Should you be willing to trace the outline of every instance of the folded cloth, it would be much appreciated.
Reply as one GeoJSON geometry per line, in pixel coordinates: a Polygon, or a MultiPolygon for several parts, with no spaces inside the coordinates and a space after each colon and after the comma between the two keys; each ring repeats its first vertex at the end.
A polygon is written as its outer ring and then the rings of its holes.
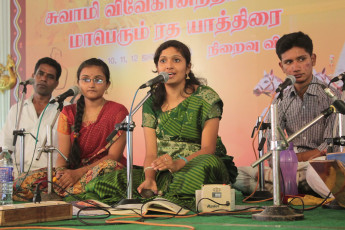
{"type": "MultiPolygon", "coordinates": [[[[305,195],[304,197],[294,198],[292,197],[288,199],[288,203],[293,204],[291,205],[318,205],[322,203],[324,199],[325,198],[320,198],[310,195],[305,195]],[[303,204],[302,203],[303,200],[303,204]]],[[[325,203],[328,203],[335,199],[333,198],[328,198],[325,203]]]]}

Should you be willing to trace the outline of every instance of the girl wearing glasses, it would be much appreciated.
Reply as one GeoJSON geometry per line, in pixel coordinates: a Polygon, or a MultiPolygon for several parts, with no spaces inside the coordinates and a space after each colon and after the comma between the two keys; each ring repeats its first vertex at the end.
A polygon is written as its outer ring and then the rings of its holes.
{"type": "MultiPolygon", "coordinates": [[[[100,59],[92,58],[83,62],[80,66],[77,72],[78,82],[82,95],[76,103],[65,107],[59,117],[58,130],[58,141],[60,150],[68,159],[67,163],[61,156],[58,156],[56,172],[57,184],[71,193],[76,194],[80,193],[84,191],[84,187],[89,181],[97,176],[122,168],[126,165],[126,160],[123,156],[123,151],[126,143],[125,132],[119,131],[115,137],[115,141],[110,147],[106,140],[114,129],[115,124],[122,122],[128,113],[127,109],[122,105],[112,101],[108,101],[103,97],[110,84],[110,74],[108,66],[100,59]]],[[[57,188],[61,196],[68,194],[57,188]]]]}
{"type": "MultiPolygon", "coordinates": [[[[83,62],[79,67],[77,73],[78,84],[82,94],[76,104],[65,106],[60,114],[58,124],[58,149],[68,158],[67,162],[58,154],[55,171],[55,181],[59,186],[54,187],[56,191],[59,195],[65,197],[68,193],[77,194],[83,192],[86,184],[95,177],[120,169],[124,168],[126,161],[123,152],[126,142],[125,132],[119,131],[113,139],[112,144],[108,144],[106,138],[114,131],[115,124],[120,123],[124,120],[128,113],[127,109],[121,104],[111,101],[106,100],[103,96],[110,85],[110,74],[109,69],[106,63],[99,59],[92,58],[83,62]]],[[[15,192],[17,196],[18,200],[23,200],[32,199],[35,188],[39,182],[47,178],[47,171],[45,168],[29,172],[28,176],[21,181],[16,183],[21,185],[19,190],[15,192]]]]}

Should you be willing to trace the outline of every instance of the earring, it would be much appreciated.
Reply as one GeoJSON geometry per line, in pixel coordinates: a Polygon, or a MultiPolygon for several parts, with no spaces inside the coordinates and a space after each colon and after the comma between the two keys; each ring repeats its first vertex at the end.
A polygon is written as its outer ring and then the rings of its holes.
{"type": "Polygon", "coordinates": [[[109,91],[105,90],[105,94],[108,94],[108,92],[109,91]]]}
{"type": "Polygon", "coordinates": [[[190,79],[189,74],[186,74],[186,80],[189,80],[190,79]]]}

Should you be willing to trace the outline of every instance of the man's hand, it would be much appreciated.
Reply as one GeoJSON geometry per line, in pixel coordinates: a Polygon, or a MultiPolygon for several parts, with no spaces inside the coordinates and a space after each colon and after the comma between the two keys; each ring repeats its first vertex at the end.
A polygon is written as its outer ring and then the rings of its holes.
{"type": "Polygon", "coordinates": [[[325,150],[321,151],[317,149],[313,149],[313,150],[297,153],[297,157],[299,162],[303,162],[308,161],[321,156],[325,156],[327,152],[327,150],[325,150]]]}

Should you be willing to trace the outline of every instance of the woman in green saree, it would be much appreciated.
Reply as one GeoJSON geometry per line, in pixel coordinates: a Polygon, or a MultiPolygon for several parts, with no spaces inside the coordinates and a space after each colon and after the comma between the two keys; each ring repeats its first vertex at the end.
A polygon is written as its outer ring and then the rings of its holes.
{"type": "MultiPolygon", "coordinates": [[[[139,197],[144,188],[153,191],[155,195],[159,194],[164,198],[180,205],[191,208],[195,207],[195,190],[201,189],[202,184],[223,184],[234,183],[237,175],[237,169],[232,161],[233,157],[226,155],[226,150],[218,134],[219,124],[223,109],[223,102],[215,91],[207,86],[201,85],[191,70],[191,55],[187,45],[175,40],[169,40],[159,46],[155,53],[154,60],[158,73],[165,72],[169,74],[169,80],[165,83],[160,83],[154,86],[153,94],[143,105],[143,125],[145,139],[146,153],[143,168],[133,169],[133,188],[138,188],[133,191],[133,197],[139,197]]],[[[85,188],[89,192],[84,198],[93,198],[109,203],[117,202],[126,196],[127,183],[125,170],[120,170],[95,179],[85,188]]]]}

